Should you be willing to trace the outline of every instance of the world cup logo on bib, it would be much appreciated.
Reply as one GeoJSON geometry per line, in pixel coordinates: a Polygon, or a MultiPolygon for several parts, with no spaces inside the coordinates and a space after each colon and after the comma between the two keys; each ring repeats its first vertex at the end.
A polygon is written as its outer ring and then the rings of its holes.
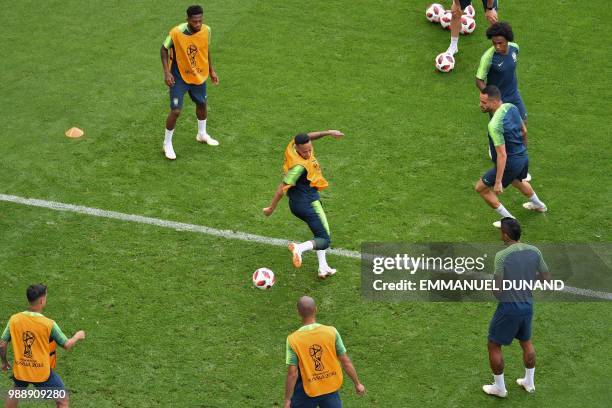
{"type": "Polygon", "coordinates": [[[193,44],[189,44],[189,45],[186,50],[188,55],[191,67],[195,70],[197,68],[196,57],[198,52],[198,48],[193,44]]]}
{"type": "Polygon", "coordinates": [[[23,333],[24,353],[23,353],[26,358],[33,358],[32,350],[32,346],[35,340],[35,336],[32,332],[27,331],[23,333]]]}
{"type": "Polygon", "coordinates": [[[323,371],[324,367],[322,361],[321,362],[322,357],[322,353],[323,351],[321,346],[316,344],[315,344],[309,347],[310,358],[311,357],[312,358],[315,365],[315,371],[323,371]]]}

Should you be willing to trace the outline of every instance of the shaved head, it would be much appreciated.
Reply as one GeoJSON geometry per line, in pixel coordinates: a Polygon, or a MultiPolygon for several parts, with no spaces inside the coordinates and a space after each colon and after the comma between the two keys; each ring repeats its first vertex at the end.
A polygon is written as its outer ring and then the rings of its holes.
{"type": "Polygon", "coordinates": [[[299,299],[297,304],[297,308],[299,315],[303,318],[311,317],[315,315],[316,311],[316,304],[313,298],[308,296],[304,296],[299,299]]]}

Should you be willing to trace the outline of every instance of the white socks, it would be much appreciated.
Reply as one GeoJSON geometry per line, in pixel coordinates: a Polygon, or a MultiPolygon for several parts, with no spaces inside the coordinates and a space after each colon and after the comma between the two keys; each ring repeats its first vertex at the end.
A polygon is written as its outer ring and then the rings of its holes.
{"type": "Polygon", "coordinates": [[[164,144],[167,144],[172,142],[172,140],[174,129],[170,130],[166,129],[165,131],[165,135],[164,144]]]}
{"type": "Polygon", "coordinates": [[[458,37],[451,37],[451,40],[450,45],[448,50],[453,53],[454,53],[457,51],[458,47],[458,37]]]}
{"type": "Polygon", "coordinates": [[[499,375],[494,375],[494,378],[495,384],[499,390],[505,391],[506,390],[504,378],[504,374],[503,373],[499,375]]]}
{"type": "Polygon", "coordinates": [[[545,205],[544,203],[540,201],[535,192],[534,192],[532,196],[529,199],[533,204],[539,207],[544,207],[545,205]]]}
{"type": "Polygon", "coordinates": [[[202,136],[206,135],[207,133],[206,128],[206,124],[207,120],[206,119],[202,120],[197,119],[198,125],[198,134],[202,136]]]}
{"type": "Polygon", "coordinates": [[[327,264],[326,257],[326,250],[318,250],[316,251],[319,263],[319,270],[323,271],[327,271],[329,269],[329,265],[327,264]]]}
{"type": "Polygon", "coordinates": [[[304,241],[306,242],[296,244],[295,247],[296,251],[300,254],[301,254],[306,251],[314,249],[313,248],[313,242],[311,241],[304,241]]]}
{"type": "Polygon", "coordinates": [[[514,218],[504,206],[500,203],[499,207],[498,207],[494,210],[503,218],[507,217],[514,218]]]}
{"type": "Polygon", "coordinates": [[[534,385],[534,377],[535,367],[530,369],[528,368],[525,369],[525,373],[524,384],[529,387],[533,387],[534,385]]]}

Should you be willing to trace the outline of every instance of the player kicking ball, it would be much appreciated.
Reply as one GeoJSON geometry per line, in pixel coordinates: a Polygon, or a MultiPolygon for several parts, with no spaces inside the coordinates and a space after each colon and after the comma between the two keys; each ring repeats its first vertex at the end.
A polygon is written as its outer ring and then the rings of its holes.
{"type": "MultiPolygon", "coordinates": [[[[473,0],[454,0],[451,9],[452,16],[450,25],[451,37],[450,45],[446,52],[448,54],[453,55],[458,52],[458,42],[461,29],[461,19],[463,10],[471,4],[473,0]]],[[[498,7],[497,0],[483,0],[483,6],[485,10],[485,15],[490,24],[494,24],[498,21],[497,10],[498,7]]]]}
{"type": "Polygon", "coordinates": [[[300,243],[292,242],[287,246],[292,255],[292,261],[295,268],[300,268],[302,264],[302,253],[311,250],[316,250],[319,263],[318,277],[323,279],[336,273],[336,269],[331,268],[327,263],[326,256],[326,250],[330,244],[330,232],[327,220],[320,201],[319,191],[328,187],[328,182],[323,176],[318,162],[315,156],[312,142],[328,135],[338,139],[344,136],[342,132],[335,130],[297,134],[285,148],[285,156],[283,168],[284,176],[275,193],[270,206],[263,209],[265,215],[270,216],[285,193],[288,197],[290,209],[292,213],[307,224],[314,235],[314,239],[300,243]]]}
{"type": "MultiPolygon", "coordinates": [[[[528,173],[527,130],[517,107],[509,103],[502,103],[500,90],[496,86],[488,85],[482,91],[480,98],[480,107],[483,112],[488,112],[493,114],[488,126],[488,130],[495,149],[492,153],[492,159],[496,166],[486,172],[477,183],[475,188],[487,204],[493,208],[503,218],[507,217],[516,218],[503,206],[498,197],[505,188],[511,184],[530,200],[522,205],[527,210],[539,212],[546,212],[548,207],[540,200],[531,186],[525,179],[528,173]]],[[[492,224],[497,228],[501,228],[501,222],[497,221],[492,224]]]]}

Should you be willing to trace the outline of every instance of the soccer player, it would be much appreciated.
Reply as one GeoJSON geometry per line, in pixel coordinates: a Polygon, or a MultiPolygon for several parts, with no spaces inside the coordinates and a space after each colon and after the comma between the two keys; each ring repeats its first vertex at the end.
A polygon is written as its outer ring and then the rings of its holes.
{"type": "Polygon", "coordinates": [[[162,45],[160,53],[164,72],[164,80],[170,91],[170,111],[166,120],[166,127],[163,148],[166,158],[174,161],[176,157],[172,143],[172,139],[176,123],[182,109],[184,93],[188,92],[192,100],[196,105],[196,114],[198,125],[197,141],[213,146],[220,144],[207,133],[207,104],[206,81],[210,77],[215,86],[220,82],[213,68],[209,48],[211,32],[209,26],[203,24],[203,10],[201,6],[195,4],[187,9],[187,22],[179,25],[172,29],[162,45]]]}
{"type": "MultiPolygon", "coordinates": [[[[78,331],[70,340],[65,336],[56,322],[42,315],[47,299],[47,287],[41,284],[36,284],[28,287],[26,292],[29,305],[29,310],[12,315],[0,339],[0,358],[2,371],[6,371],[11,367],[7,360],[7,349],[9,340],[12,345],[14,357],[13,372],[14,390],[25,390],[31,383],[36,389],[65,391],[65,386],[58,374],[52,368],[53,363],[50,348],[50,339],[68,351],[79,341],[85,339],[85,331],[78,331]]],[[[67,393],[64,398],[57,399],[55,405],[59,408],[69,407],[69,401],[67,393]]],[[[6,404],[6,408],[13,408],[18,406],[18,399],[8,398],[6,404]]]]}
{"type": "Polygon", "coordinates": [[[306,296],[302,296],[297,303],[297,310],[302,322],[302,327],[287,337],[286,346],[286,356],[287,372],[285,390],[284,408],[341,408],[342,404],[338,391],[341,387],[343,382],[342,369],[349,375],[354,384],[356,393],[360,395],[365,395],[365,387],[360,382],[355,369],[347,353],[340,334],[334,327],[322,325],[316,322],[317,307],[313,298],[306,296]]]}
{"type": "MultiPolygon", "coordinates": [[[[473,0],[453,0],[453,3],[451,7],[452,17],[450,26],[451,36],[450,46],[445,53],[453,55],[458,52],[458,43],[461,27],[461,19],[463,10],[471,4],[473,0]]],[[[490,24],[496,23],[498,18],[497,13],[497,0],[483,0],[483,6],[485,10],[485,15],[490,24]]]]}
{"type": "MultiPolygon", "coordinates": [[[[514,218],[508,210],[503,206],[498,197],[510,183],[530,200],[522,205],[527,210],[542,212],[548,211],[546,205],[540,200],[531,186],[525,179],[528,173],[527,130],[517,107],[509,103],[502,103],[500,90],[495,86],[489,84],[483,90],[480,96],[480,107],[483,112],[489,112],[493,114],[488,126],[488,130],[494,146],[492,156],[495,166],[484,174],[474,187],[484,200],[488,204],[503,218],[508,217],[514,218]]],[[[497,221],[492,224],[499,229],[501,223],[497,221]]]]}
{"type": "Polygon", "coordinates": [[[283,168],[285,176],[279,185],[269,206],[263,209],[265,215],[270,217],[284,193],[288,194],[290,211],[297,217],[306,222],[313,234],[315,239],[299,243],[291,242],[288,247],[292,255],[292,260],[295,267],[300,268],[302,264],[302,254],[309,250],[316,250],[319,263],[318,276],[323,279],[336,273],[336,269],[331,268],[328,264],[326,258],[326,250],[330,245],[330,233],[327,219],[320,201],[319,191],[328,187],[328,181],[323,177],[320,166],[314,154],[312,142],[328,135],[337,139],[343,137],[343,133],[337,130],[327,130],[329,131],[312,132],[305,134],[299,134],[293,138],[286,148],[283,168]]]}
{"type": "MultiPolygon", "coordinates": [[[[511,26],[505,22],[499,22],[492,25],[487,29],[486,34],[487,38],[491,40],[493,45],[485,52],[481,58],[480,64],[476,74],[476,86],[481,92],[488,85],[494,85],[500,89],[502,101],[507,103],[511,103],[517,107],[524,122],[527,123],[527,112],[518,88],[518,83],[516,74],[516,70],[519,53],[519,45],[513,42],[514,36],[511,26]]],[[[495,149],[491,138],[489,134],[489,147],[490,157],[495,149]]],[[[527,182],[531,178],[527,176],[527,182]]]]}
{"type": "MultiPolygon", "coordinates": [[[[494,383],[481,387],[485,393],[503,398],[507,396],[503,372],[504,366],[502,346],[510,345],[514,338],[518,339],[522,348],[525,371],[525,376],[516,380],[517,384],[530,393],[535,391],[534,377],[536,356],[534,347],[531,340],[531,328],[533,313],[533,301],[531,292],[527,290],[513,290],[494,292],[499,302],[489,327],[488,342],[488,350],[490,366],[494,376],[494,383]]],[[[503,288],[502,281],[523,281],[532,282],[536,280],[551,280],[548,268],[538,248],[520,242],[521,228],[517,220],[510,218],[504,218],[501,222],[501,238],[508,247],[500,251],[495,255],[495,277],[498,288],[503,288]]]]}

